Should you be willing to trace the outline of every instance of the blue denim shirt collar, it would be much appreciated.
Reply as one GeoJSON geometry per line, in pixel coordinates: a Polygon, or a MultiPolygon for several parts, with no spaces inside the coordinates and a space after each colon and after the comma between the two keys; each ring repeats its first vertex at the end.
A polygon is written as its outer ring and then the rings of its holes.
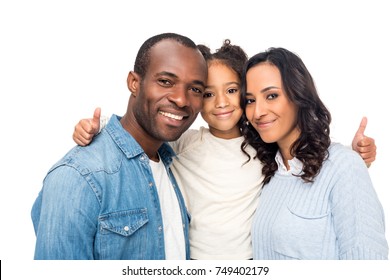
{"type": "MultiPolygon", "coordinates": [[[[128,158],[132,158],[144,153],[144,151],[137,141],[123,128],[120,122],[121,117],[116,115],[112,115],[109,122],[109,125],[105,126],[108,133],[119,148],[125,155],[128,158]]],[[[170,145],[166,143],[162,143],[164,144],[159,148],[158,152],[160,157],[167,166],[170,166],[173,160],[172,158],[176,155],[170,145]]]]}

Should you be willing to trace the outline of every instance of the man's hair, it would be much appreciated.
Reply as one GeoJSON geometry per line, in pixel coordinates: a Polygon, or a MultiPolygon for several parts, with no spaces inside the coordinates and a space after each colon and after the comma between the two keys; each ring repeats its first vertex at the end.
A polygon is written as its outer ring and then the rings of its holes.
{"type": "Polygon", "coordinates": [[[146,40],[140,48],[136,57],[134,67],[134,71],[138,74],[143,78],[145,75],[150,62],[150,49],[159,42],[165,40],[173,40],[189,48],[198,49],[196,45],[192,40],[185,36],[173,33],[161,33],[163,34],[156,35],[146,40]]]}

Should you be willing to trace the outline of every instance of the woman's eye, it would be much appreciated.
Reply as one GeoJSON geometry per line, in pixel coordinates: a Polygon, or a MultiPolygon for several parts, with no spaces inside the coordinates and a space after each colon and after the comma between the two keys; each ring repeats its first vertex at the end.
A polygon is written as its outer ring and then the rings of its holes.
{"type": "Polygon", "coordinates": [[[274,93],[267,95],[267,99],[270,100],[274,99],[278,97],[278,94],[277,93],[274,93]]]}
{"type": "Polygon", "coordinates": [[[246,99],[246,104],[250,104],[255,102],[255,99],[246,99]]]}

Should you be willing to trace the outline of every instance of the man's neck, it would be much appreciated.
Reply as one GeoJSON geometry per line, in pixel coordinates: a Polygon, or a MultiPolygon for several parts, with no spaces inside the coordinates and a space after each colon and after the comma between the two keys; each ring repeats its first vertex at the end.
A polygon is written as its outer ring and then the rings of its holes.
{"type": "Polygon", "coordinates": [[[164,142],[158,141],[152,137],[136,122],[135,118],[130,117],[126,113],[121,119],[121,123],[123,127],[138,143],[143,149],[148,156],[150,160],[158,162],[159,161],[158,150],[164,142]]]}

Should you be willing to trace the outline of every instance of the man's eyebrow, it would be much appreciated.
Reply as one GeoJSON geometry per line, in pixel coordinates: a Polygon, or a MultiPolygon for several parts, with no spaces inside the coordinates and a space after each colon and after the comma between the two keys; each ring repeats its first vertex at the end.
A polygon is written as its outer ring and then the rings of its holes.
{"type": "MultiPolygon", "coordinates": [[[[174,78],[180,78],[177,75],[171,72],[166,71],[162,71],[155,74],[156,77],[161,75],[162,76],[168,76],[174,78]]],[[[206,87],[205,83],[203,81],[199,80],[195,80],[193,81],[192,82],[192,83],[200,85],[203,87],[206,87]]]]}
{"type": "Polygon", "coordinates": [[[193,83],[196,84],[200,85],[205,88],[206,88],[206,86],[204,82],[199,80],[194,80],[193,83]]]}
{"type": "Polygon", "coordinates": [[[159,75],[169,76],[174,78],[178,78],[179,77],[175,74],[171,72],[163,71],[156,73],[155,76],[161,76],[159,75]]]}

